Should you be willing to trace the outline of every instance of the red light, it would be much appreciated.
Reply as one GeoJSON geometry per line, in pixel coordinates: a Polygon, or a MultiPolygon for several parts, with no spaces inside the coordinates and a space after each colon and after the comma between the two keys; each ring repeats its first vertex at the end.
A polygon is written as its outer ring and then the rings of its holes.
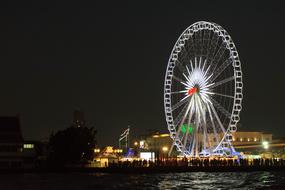
{"type": "Polygon", "coordinates": [[[198,89],[194,87],[188,90],[188,95],[190,95],[190,96],[194,94],[197,90],[198,89]]]}

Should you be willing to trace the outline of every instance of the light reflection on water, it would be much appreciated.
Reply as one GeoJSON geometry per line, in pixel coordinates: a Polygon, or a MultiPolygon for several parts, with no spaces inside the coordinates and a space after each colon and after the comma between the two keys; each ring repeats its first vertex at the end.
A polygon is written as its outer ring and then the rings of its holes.
{"type": "Polygon", "coordinates": [[[70,173],[57,173],[35,174],[0,174],[0,189],[11,190],[67,190],[82,190],[105,189],[180,189],[178,190],[185,189],[285,189],[285,172],[226,172],[224,173],[191,172],[187,173],[175,173],[153,174],[104,174],[70,173]]]}

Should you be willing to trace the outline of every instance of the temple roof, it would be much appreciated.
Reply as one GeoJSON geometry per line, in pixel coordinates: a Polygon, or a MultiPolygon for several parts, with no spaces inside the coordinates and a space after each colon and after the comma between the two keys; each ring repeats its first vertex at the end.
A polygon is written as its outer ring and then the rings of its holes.
{"type": "Polygon", "coordinates": [[[7,116],[0,116],[0,143],[19,143],[23,142],[23,139],[21,130],[20,125],[20,121],[19,117],[7,116]]]}

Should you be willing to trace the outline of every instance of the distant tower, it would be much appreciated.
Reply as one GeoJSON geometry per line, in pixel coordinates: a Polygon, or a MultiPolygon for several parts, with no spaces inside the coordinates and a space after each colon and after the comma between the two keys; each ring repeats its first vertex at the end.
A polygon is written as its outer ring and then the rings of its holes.
{"type": "Polygon", "coordinates": [[[74,111],[73,114],[73,126],[76,127],[85,127],[86,122],[85,119],[84,112],[78,109],[74,111]]]}

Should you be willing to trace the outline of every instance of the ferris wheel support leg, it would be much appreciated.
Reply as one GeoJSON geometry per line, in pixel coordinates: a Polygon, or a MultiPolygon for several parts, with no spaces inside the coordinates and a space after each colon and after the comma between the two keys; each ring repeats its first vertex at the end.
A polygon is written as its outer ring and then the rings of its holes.
{"type": "Polygon", "coordinates": [[[168,157],[170,157],[172,152],[175,145],[174,146],[174,142],[173,142],[170,149],[168,153],[168,157]]]}

